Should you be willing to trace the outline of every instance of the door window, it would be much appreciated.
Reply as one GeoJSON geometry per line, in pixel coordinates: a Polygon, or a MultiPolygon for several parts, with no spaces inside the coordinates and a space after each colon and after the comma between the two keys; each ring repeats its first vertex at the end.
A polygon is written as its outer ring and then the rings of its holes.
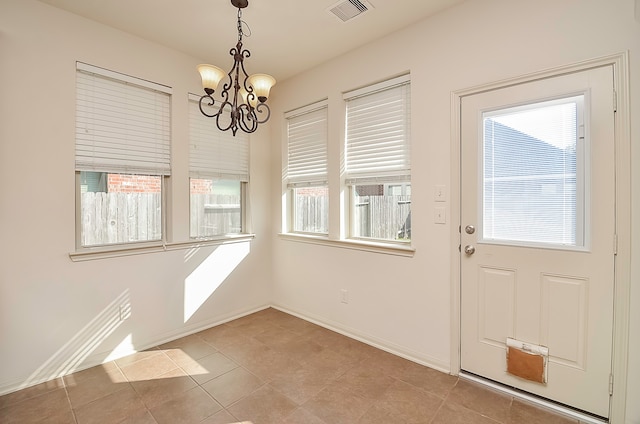
{"type": "Polygon", "coordinates": [[[496,110],[483,113],[482,190],[482,240],[486,242],[533,245],[540,244],[574,247],[583,247],[585,243],[585,147],[583,117],[584,95],[496,110]]]}

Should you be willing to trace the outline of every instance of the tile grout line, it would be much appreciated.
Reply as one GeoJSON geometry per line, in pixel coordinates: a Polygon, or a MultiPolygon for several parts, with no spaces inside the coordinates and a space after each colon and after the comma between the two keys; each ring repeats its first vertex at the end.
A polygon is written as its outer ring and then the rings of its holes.
{"type": "Polygon", "coordinates": [[[69,394],[67,382],[65,381],[64,376],[60,376],[62,377],[58,377],[62,383],[62,387],[65,391],[65,395],[73,420],[75,424],[78,424],[77,416],[76,416],[69,394]]]}
{"type": "Polygon", "coordinates": [[[458,379],[451,389],[449,389],[445,397],[440,399],[442,399],[442,400],[439,406],[436,410],[433,416],[429,422],[429,424],[431,424],[435,421],[438,416],[438,415],[443,408],[450,395],[453,390],[457,385],[459,381],[459,379],[458,379]]]}
{"type": "MultiPolygon", "coordinates": [[[[460,404],[456,402],[451,402],[457,405],[466,410],[479,415],[484,418],[494,422],[497,424],[509,424],[509,415],[507,415],[506,421],[503,422],[486,415],[474,409],[472,409],[464,405],[460,404]]],[[[445,397],[442,403],[438,409],[431,422],[436,419],[438,414],[445,404],[449,399],[451,393],[458,384],[460,382],[460,378],[458,378],[455,385],[451,388],[445,397]]],[[[506,410],[510,411],[513,401],[513,397],[510,397],[508,409],[506,410]]]]}
{"type": "MultiPolygon", "coordinates": [[[[214,349],[214,351],[210,355],[206,355],[202,358],[218,353],[238,366],[202,383],[200,383],[185,369],[181,366],[168,355],[165,354],[180,370],[194,382],[195,386],[204,391],[206,395],[219,405],[220,405],[221,409],[206,417],[201,422],[223,411],[225,411],[235,419],[239,419],[229,411],[227,406],[224,405],[203,387],[203,385],[208,383],[239,368],[241,368],[253,375],[253,373],[237,362],[225,354],[216,346],[210,343],[198,335],[198,333],[194,333],[201,341],[214,349]]],[[[242,400],[245,396],[233,402],[229,407],[242,400]]],[[[265,382],[259,387],[263,387],[266,383],[265,382]]],[[[164,354],[164,349],[158,347],[163,352],[164,354]]],[[[149,413],[153,416],[153,415],[149,409],[149,413]]]]}
{"type": "Polygon", "coordinates": [[[78,420],[69,395],[66,382],[63,379],[63,388],[65,392],[66,399],[75,424],[78,424],[78,420]]]}
{"type": "MultiPolygon", "coordinates": [[[[158,423],[147,404],[143,401],[141,396],[135,388],[129,379],[120,365],[115,360],[111,361],[124,378],[129,386],[133,391],[140,399],[145,408],[146,412],[151,416],[155,423],[158,423]]],[[[156,346],[149,350],[158,350],[160,349],[156,346]]],[[[140,360],[131,363],[139,362],[140,360]]]]}

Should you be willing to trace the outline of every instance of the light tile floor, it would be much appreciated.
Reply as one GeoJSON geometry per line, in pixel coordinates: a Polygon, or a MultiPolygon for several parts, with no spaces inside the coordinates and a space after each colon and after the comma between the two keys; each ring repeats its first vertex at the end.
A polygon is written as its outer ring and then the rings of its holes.
{"type": "Polygon", "coordinates": [[[563,424],[578,423],[474,384],[403,359],[274,309],[267,309],[256,313],[127,357],[0,397],[0,422],[7,424],[54,423],[67,424],[115,423],[142,424],[165,423],[242,424],[404,424],[495,424],[499,423],[563,424]]]}

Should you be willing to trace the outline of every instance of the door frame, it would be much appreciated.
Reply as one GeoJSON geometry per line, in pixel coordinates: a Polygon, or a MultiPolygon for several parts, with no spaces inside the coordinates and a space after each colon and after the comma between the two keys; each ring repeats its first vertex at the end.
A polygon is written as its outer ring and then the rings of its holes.
{"type": "Polygon", "coordinates": [[[460,252],[461,200],[461,101],[464,97],[506,87],[600,67],[612,65],[614,74],[614,87],[612,87],[612,105],[616,111],[614,119],[615,173],[615,226],[617,237],[616,255],[614,261],[614,294],[612,363],[613,385],[613,393],[610,400],[609,422],[615,424],[625,423],[626,405],[630,300],[631,238],[631,145],[630,135],[628,51],[621,53],[585,61],[456,91],[451,93],[451,176],[451,226],[450,231],[451,245],[457,250],[453,252],[451,263],[451,326],[450,367],[452,375],[459,375],[461,368],[461,266],[462,256],[460,252]]]}

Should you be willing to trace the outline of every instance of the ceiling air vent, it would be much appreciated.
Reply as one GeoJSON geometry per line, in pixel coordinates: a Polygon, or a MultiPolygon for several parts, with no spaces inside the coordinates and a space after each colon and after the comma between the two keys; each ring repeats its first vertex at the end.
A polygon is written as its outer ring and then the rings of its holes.
{"type": "Polygon", "coordinates": [[[331,13],[341,20],[342,22],[346,22],[364,13],[372,8],[371,4],[365,1],[355,0],[343,0],[326,9],[331,13]]]}

